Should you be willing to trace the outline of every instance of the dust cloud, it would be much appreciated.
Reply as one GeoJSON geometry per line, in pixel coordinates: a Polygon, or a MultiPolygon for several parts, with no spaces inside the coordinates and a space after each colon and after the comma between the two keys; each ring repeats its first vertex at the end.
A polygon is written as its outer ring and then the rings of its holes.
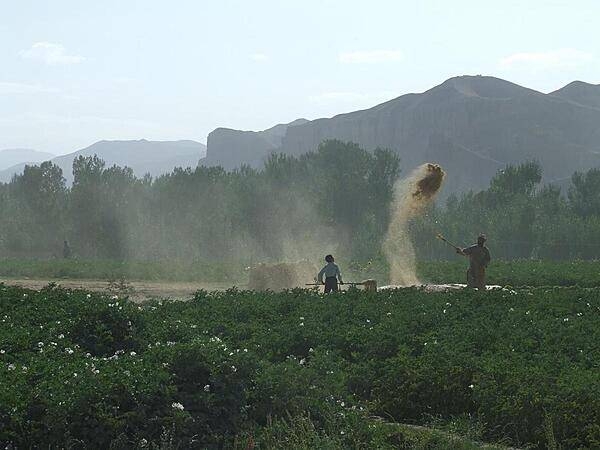
{"type": "Polygon", "coordinates": [[[397,181],[394,187],[394,197],[391,205],[390,220],[387,233],[383,243],[383,251],[390,268],[390,284],[404,286],[417,285],[421,284],[416,274],[416,261],[415,252],[408,231],[408,226],[411,219],[423,213],[424,209],[433,201],[442,184],[445,174],[438,164],[426,163],[415,169],[407,178],[397,181]]]}
{"type": "MultiPolygon", "coordinates": [[[[345,232],[332,225],[323,223],[323,220],[312,205],[300,198],[295,198],[290,204],[291,208],[287,214],[270,214],[265,216],[262,223],[262,229],[267,230],[269,249],[255,245],[254,251],[249,254],[239,254],[240,259],[251,260],[251,264],[246,270],[248,278],[247,288],[258,291],[269,290],[276,291],[298,287],[305,288],[307,283],[313,283],[326,254],[338,255],[343,247],[342,242],[347,239],[345,232]]],[[[280,208],[279,204],[274,208],[280,208]]]]}

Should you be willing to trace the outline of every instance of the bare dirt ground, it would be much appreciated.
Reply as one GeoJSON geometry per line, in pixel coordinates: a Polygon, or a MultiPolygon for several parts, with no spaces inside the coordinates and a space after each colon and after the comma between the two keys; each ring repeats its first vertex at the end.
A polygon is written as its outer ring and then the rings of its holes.
{"type": "MultiPolygon", "coordinates": [[[[143,301],[155,298],[170,298],[180,300],[190,300],[198,290],[221,291],[231,288],[234,284],[222,283],[197,282],[141,281],[128,281],[117,283],[105,280],[73,279],[39,279],[19,278],[17,279],[0,279],[0,281],[8,285],[18,286],[35,290],[39,290],[53,282],[66,289],[78,289],[106,293],[113,293],[123,296],[128,295],[132,300],[143,301]]],[[[427,292],[442,292],[446,291],[463,289],[467,286],[463,284],[429,284],[418,286],[427,292]]],[[[378,290],[402,288],[407,286],[380,286],[378,290]]],[[[500,289],[502,286],[490,285],[486,289],[500,289]]],[[[236,287],[243,289],[249,288],[246,284],[241,284],[236,287]]]]}
{"type": "Polygon", "coordinates": [[[223,283],[216,283],[172,282],[165,281],[161,282],[147,281],[128,281],[118,284],[106,280],[44,279],[21,279],[0,279],[3,282],[8,285],[18,286],[30,289],[38,290],[53,282],[64,288],[71,289],[80,289],[105,293],[110,292],[126,294],[133,300],[141,301],[156,298],[171,298],[184,300],[192,298],[195,292],[202,289],[207,290],[225,290],[232,287],[232,285],[223,283]]]}

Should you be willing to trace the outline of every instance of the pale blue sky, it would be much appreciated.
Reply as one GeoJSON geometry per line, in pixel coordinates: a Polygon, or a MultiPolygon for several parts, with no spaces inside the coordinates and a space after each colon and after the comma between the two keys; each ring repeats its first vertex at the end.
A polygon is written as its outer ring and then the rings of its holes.
{"type": "Polygon", "coordinates": [[[256,130],[301,117],[312,119],[371,106],[404,93],[424,91],[450,77],[463,74],[494,75],[547,93],[575,79],[600,84],[600,0],[558,0],[350,1],[334,0],[270,1],[86,0],[0,0],[0,148],[27,147],[59,154],[71,152],[101,139],[194,139],[205,143],[208,132],[219,126],[256,130]]]}

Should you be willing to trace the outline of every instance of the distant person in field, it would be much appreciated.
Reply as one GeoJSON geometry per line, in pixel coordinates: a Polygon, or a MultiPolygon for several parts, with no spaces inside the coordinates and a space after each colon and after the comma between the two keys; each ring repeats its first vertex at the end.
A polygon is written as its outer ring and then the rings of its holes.
{"type": "Polygon", "coordinates": [[[334,258],[332,255],[328,255],[324,258],[327,263],[321,270],[318,274],[318,279],[319,283],[324,284],[325,288],[324,292],[327,293],[334,292],[338,292],[338,279],[340,284],[343,284],[341,273],[337,264],[334,263],[334,258]],[[323,277],[325,277],[325,281],[323,281],[323,277]]]}
{"type": "Polygon", "coordinates": [[[486,285],[485,274],[486,269],[489,264],[491,259],[489,251],[485,245],[486,237],[484,234],[480,234],[477,239],[477,243],[469,247],[462,249],[457,249],[457,253],[469,257],[470,264],[467,273],[467,286],[471,288],[485,289],[486,285]]]}
{"type": "Polygon", "coordinates": [[[71,249],[67,240],[64,240],[63,249],[63,258],[66,259],[70,259],[72,255],[71,249]]]}

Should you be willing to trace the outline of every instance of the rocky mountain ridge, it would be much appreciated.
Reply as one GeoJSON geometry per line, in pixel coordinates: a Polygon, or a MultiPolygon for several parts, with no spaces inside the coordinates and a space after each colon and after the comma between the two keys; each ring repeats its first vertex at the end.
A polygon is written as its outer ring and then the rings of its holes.
{"type": "Polygon", "coordinates": [[[388,148],[399,153],[404,173],[424,162],[435,162],[441,164],[449,174],[445,189],[446,193],[483,188],[497,171],[508,165],[535,159],[543,165],[545,182],[553,182],[568,179],[574,171],[600,166],[600,86],[576,81],[548,95],[498,78],[483,76],[462,76],[452,78],[422,93],[404,95],[368,109],[316,120],[287,124],[279,146],[267,145],[260,138],[262,133],[217,129],[208,136],[207,158],[200,163],[208,165],[222,165],[230,169],[243,164],[260,167],[270,152],[298,155],[315,150],[324,139],[337,139],[355,142],[367,149],[388,148]]]}

